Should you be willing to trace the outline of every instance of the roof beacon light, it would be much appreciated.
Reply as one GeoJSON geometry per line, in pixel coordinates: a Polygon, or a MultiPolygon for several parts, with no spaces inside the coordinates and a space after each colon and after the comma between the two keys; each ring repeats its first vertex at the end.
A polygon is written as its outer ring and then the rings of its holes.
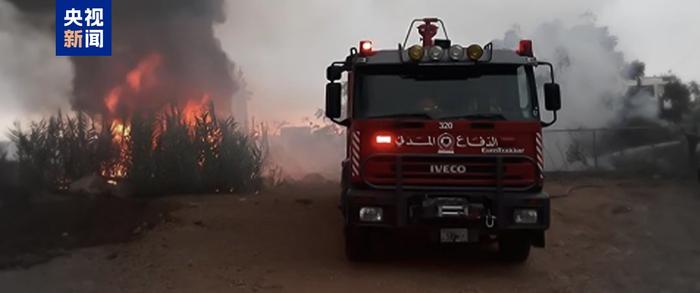
{"type": "Polygon", "coordinates": [[[464,49],[462,46],[458,45],[453,45],[449,50],[448,52],[450,59],[454,61],[458,61],[462,59],[464,55],[464,49]]]}
{"type": "Polygon", "coordinates": [[[413,62],[417,62],[421,61],[425,53],[424,54],[424,49],[422,46],[418,45],[413,45],[408,49],[408,53],[409,57],[413,62]]]}
{"type": "Polygon", "coordinates": [[[517,50],[518,55],[526,57],[534,57],[533,46],[532,41],[530,40],[522,40],[519,42],[519,46],[517,50]]]}
{"type": "Polygon", "coordinates": [[[373,45],[372,41],[366,40],[360,42],[360,55],[363,56],[369,56],[373,54],[373,45]]]}
{"type": "Polygon", "coordinates": [[[443,54],[444,51],[442,47],[438,46],[434,46],[428,51],[428,55],[430,59],[434,61],[438,61],[442,58],[443,54]]]}
{"type": "Polygon", "coordinates": [[[474,61],[478,61],[483,55],[484,51],[482,47],[476,44],[472,44],[474,45],[470,45],[467,49],[467,55],[470,60],[474,61]]]}

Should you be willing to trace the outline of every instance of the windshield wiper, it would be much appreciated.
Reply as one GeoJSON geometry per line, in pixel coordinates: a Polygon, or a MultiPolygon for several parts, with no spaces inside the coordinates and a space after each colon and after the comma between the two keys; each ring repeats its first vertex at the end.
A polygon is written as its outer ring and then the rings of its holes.
{"type": "Polygon", "coordinates": [[[507,120],[506,117],[501,114],[497,113],[479,113],[481,114],[476,114],[460,115],[454,116],[440,117],[440,120],[454,120],[458,119],[477,120],[507,120]]]}
{"type": "Polygon", "coordinates": [[[377,116],[367,117],[369,119],[373,119],[392,118],[417,118],[433,120],[434,118],[428,114],[426,113],[399,113],[395,114],[381,115],[377,116]]]}

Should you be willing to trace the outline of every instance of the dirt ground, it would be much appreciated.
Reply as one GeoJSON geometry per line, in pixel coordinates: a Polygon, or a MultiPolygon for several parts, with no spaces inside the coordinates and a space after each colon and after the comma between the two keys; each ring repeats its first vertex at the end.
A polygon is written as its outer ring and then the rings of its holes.
{"type": "Polygon", "coordinates": [[[125,243],[138,239],[143,234],[160,223],[170,221],[169,211],[177,209],[176,202],[159,202],[111,197],[98,197],[55,195],[46,195],[30,204],[0,207],[0,270],[19,267],[26,268],[46,262],[57,256],[64,255],[75,249],[115,243],[125,243]]]}
{"type": "Polygon", "coordinates": [[[496,260],[493,253],[484,248],[450,249],[415,247],[401,243],[387,252],[388,256],[369,263],[350,263],[344,259],[340,214],[337,209],[337,183],[298,184],[255,195],[239,196],[223,195],[178,197],[160,201],[182,206],[172,214],[173,220],[164,222],[133,242],[80,249],[29,268],[17,268],[0,271],[0,292],[692,292],[700,290],[700,194],[697,183],[650,179],[638,180],[585,177],[563,177],[549,179],[547,189],[555,196],[569,195],[553,199],[552,222],[546,249],[534,249],[528,262],[522,265],[505,264],[496,260]]]}

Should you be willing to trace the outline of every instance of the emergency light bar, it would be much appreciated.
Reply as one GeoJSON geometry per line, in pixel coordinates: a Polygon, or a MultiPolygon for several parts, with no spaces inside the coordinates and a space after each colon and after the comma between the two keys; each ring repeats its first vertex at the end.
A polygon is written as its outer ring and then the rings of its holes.
{"type": "MultiPolygon", "coordinates": [[[[399,58],[403,64],[405,58],[404,53],[407,55],[409,60],[415,63],[427,61],[439,62],[445,60],[451,60],[457,62],[466,60],[473,62],[490,62],[493,57],[493,44],[489,43],[485,46],[473,44],[465,48],[457,44],[453,45],[447,34],[444,23],[439,18],[425,18],[423,19],[414,19],[410,26],[403,44],[399,44],[399,58]],[[406,45],[410,36],[412,30],[417,22],[424,22],[417,27],[423,43],[414,45],[406,49],[406,45]],[[446,39],[434,39],[439,29],[442,29],[446,39]],[[480,59],[488,52],[487,58],[483,60],[480,59]],[[434,25],[439,23],[440,26],[434,25]]],[[[368,57],[375,54],[372,40],[362,40],[359,46],[359,50],[354,47],[351,51],[351,55],[357,54],[362,57],[368,57]]],[[[516,51],[519,56],[533,57],[532,40],[520,40],[519,47],[516,51]]]]}

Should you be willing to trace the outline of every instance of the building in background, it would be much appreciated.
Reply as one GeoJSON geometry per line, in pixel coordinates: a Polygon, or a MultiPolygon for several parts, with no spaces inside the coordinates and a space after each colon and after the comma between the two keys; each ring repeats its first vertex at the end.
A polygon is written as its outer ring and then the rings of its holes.
{"type": "Polygon", "coordinates": [[[660,99],[663,95],[664,91],[664,87],[667,82],[661,77],[642,77],[637,80],[629,80],[627,84],[629,89],[637,88],[639,90],[644,91],[656,99],[660,99]]]}
{"type": "Polygon", "coordinates": [[[630,96],[635,96],[641,99],[650,99],[647,101],[639,101],[643,103],[653,103],[658,105],[657,111],[670,107],[663,102],[662,98],[664,94],[664,88],[667,83],[662,77],[642,77],[635,80],[627,80],[628,94],[630,96]]]}

